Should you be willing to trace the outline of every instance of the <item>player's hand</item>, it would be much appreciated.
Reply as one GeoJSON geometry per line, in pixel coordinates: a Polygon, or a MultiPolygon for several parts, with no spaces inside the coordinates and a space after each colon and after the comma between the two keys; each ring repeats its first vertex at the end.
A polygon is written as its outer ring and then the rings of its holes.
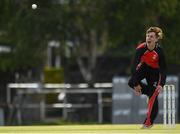
{"type": "Polygon", "coordinates": [[[135,94],[138,96],[142,94],[141,89],[143,88],[139,85],[138,85],[134,87],[135,94]]]}
{"type": "Polygon", "coordinates": [[[162,90],[162,86],[160,85],[159,84],[156,88],[156,90],[160,93],[162,90]]]}
{"type": "Polygon", "coordinates": [[[138,70],[142,65],[142,63],[141,62],[137,65],[136,70],[138,70]]]}

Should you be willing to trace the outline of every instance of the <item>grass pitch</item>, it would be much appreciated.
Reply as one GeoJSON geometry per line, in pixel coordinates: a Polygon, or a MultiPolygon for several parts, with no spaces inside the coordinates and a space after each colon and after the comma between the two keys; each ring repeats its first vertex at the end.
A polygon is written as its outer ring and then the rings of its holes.
{"type": "Polygon", "coordinates": [[[4,133],[19,134],[43,134],[56,134],[54,133],[63,134],[163,134],[161,133],[170,134],[180,134],[180,124],[176,124],[176,127],[174,128],[164,128],[163,125],[154,125],[152,128],[148,129],[141,129],[141,126],[143,125],[138,125],[132,124],[134,125],[69,125],[51,126],[8,126],[0,127],[0,134],[4,133]]]}

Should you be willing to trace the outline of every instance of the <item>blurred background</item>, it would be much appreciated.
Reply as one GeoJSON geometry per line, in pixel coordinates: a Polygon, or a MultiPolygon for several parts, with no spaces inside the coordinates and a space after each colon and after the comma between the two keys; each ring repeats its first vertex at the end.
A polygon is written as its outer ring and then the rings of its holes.
{"type": "MultiPolygon", "coordinates": [[[[177,93],[176,110],[176,121],[179,122],[179,97],[180,57],[180,15],[180,1],[176,0],[158,0],[154,1],[148,0],[98,0],[94,1],[90,0],[1,0],[0,3],[0,121],[0,125],[21,125],[44,124],[75,123],[142,123],[146,115],[145,104],[139,114],[132,115],[136,111],[140,109],[141,99],[145,100],[145,97],[140,98],[135,96],[127,86],[127,80],[130,75],[131,62],[137,45],[145,40],[145,31],[151,26],[157,26],[161,27],[164,33],[164,39],[160,42],[165,52],[168,66],[168,82],[175,85],[177,93]],[[31,4],[36,4],[37,8],[33,9],[31,4]],[[131,107],[130,112],[126,109],[131,107]],[[124,100],[128,103],[123,103],[124,100]]],[[[162,123],[161,115],[157,122],[162,123]]]]}

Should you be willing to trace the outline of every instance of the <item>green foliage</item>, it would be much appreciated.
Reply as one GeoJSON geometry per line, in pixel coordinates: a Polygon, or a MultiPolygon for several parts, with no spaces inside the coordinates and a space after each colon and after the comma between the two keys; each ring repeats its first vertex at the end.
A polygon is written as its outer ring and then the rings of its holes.
{"type": "MultiPolygon", "coordinates": [[[[127,1],[116,1],[115,5],[117,10],[114,10],[114,17],[112,18],[112,22],[113,26],[111,30],[111,41],[113,45],[114,46],[110,48],[112,51],[112,55],[116,56],[120,55],[128,57],[128,56],[132,56],[135,48],[138,43],[144,41],[145,39],[145,30],[151,26],[160,26],[165,32],[167,28],[171,32],[172,31],[171,26],[170,28],[168,24],[167,26],[166,20],[162,22],[162,18],[172,18],[177,19],[177,15],[176,17],[174,17],[176,13],[178,13],[176,9],[178,8],[177,2],[178,3],[180,3],[176,0],[173,1],[169,0],[165,0],[163,1],[159,0],[155,1],[145,0],[140,0],[136,1],[135,0],[131,0],[127,1]]],[[[167,21],[169,21],[172,23],[171,19],[167,21]]],[[[170,41],[170,38],[166,39],[170,41]]]]}
{"type": "MultiPolygon", "coordinates": [[[[179,12],[180,14],[180,1],[176,0],[105,0],[99,0],[95,1],[91,0],[84,0],[72,1],[68,0],[64,3],[58,4],[54,1],[49,1],[37,0],[38,8],[33,11],[31,7],[32,1],[26,0],[17,1],[13,0],[0,0],[0,42],[3,43],[10,44],[13,49],[12,53],[8,55],[4,55],[0,54],[0,70],[14,70],[22,68],[37,67],[44,65],[46,61],[46,54],[47,42],[50,40],[58,40],[61,42],[72,41],[76,42],[78,40],[82,41],[79,47],[80,49],[75,55],[81,55],[83,46],[87,46],[87,48],[82,51],[86,51],[86,54],[91,55],[89,52],[91,45],[89,36],[92,30],[97,31],[97,42],[98,50],[102,49],[112,56],[119,57],[123,56],[128,57],[132,57],[136,44],[144,40],[145,34],[145,30],[150,26],[161,26],[165,34],[165,37],[162,43],[168,57],[168,62],[176,64],[180,64],[179,56],[180,46],[179,48],[180,41],[179,37],[180,19],[179,12]],[[107,38],[108,44],[105,48],[100,47],[101,35],[105,30],[108,34],[107,38]]],[[[65,53],[63,49],[67,47],[60,47],[60,52],[65,53]]],[[[66,45],[66,43],[62,43],[62,45],[66,45]]]]}

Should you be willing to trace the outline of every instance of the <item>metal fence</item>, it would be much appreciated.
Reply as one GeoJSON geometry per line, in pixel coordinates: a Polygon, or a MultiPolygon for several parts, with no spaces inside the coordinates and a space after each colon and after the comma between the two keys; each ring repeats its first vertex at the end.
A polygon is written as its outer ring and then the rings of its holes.
{"type": "Polygon", "coordinates": [[[46,113],[49,111],[53,112],[58,110],[58,114],[62,113],[62,117],[57,117],[55,118],[69,119],[70,114],[69,113],[78,109],[82,110],[87,108],[86,113],[81,112],[82,115],[77,116],[84,116],[89,115],[98,117],[97,118],[96,122],[103,123],[104,104],[107,102],[103,101],[108,99],[105,98],[105,94],[109,94],[110,100],[109,98],[111,104],[112,83],[96,83],[93,88],[88,88],[88,84],[80,84],[76,85],[68,84],[50,84],[28,83],[10,83],[7,87],[7,101],[9,113],[7,119],[7,124],[25,124],[24,117],[27,121],[31,122],[33,119],[37,121],[44,121],[48,118],[46,113]],[[50,95],[56,94],[56,101],[53,97],[53,102],[49,103],[47,101],[48,97],[45,96],[50,95]],[[88,100],[89,95],[92,97],[88,100]],[[73,99],[74,95],[76,97],[73,99]]]}
{"type": "MultiPolygon", "coordinates": [[[[68,119],[73,116],[77,116],[77,120],[84,117],[88,115],[88,119],[95,121],[99,123],[104,123],[105,118],[110,118],[109,123],[117,124],[136,123],[141,123],[143,122],[147,112],[147,107],[146,96],[135,96],[132,90],[127,84],[128,80],[128,77],[114,77],[112,83],[96,83],[93,88],[88,88],[88,84],[80,84],[76,85],[68,84],[51,84],[31,83],[12,83],[8,84],[7,89],[7,99],[8,115],[5,121],[8,125],[15,124],[25,124],[24,120],[31,122],[32,120],[41,121],[45,121],[48,117],[48,111],[52,112],[53,115],[55,112],[61,115],[63,119],[68,119]],[[46,99],[48,94],[56,94],[58,99],[51,103],[48,103],[46,99]],[[77,111],[82,111],[78,114],[77,111]],[[70,114],[74,112],[76,114],[70,114]]],[[[178,119],[178,104],[179,106],[178,96],[179,92],[178,91],[179,87],[178,82],[178,76],[167,76],[167,84],[171,84],[175,85],[176,91],[176,122],[178,119]]],[[[163,119],[163,98],[162,93],[158,96],[159,102],[159,114],[156,120],[157,123],[162,123],[163,119]]]]}

